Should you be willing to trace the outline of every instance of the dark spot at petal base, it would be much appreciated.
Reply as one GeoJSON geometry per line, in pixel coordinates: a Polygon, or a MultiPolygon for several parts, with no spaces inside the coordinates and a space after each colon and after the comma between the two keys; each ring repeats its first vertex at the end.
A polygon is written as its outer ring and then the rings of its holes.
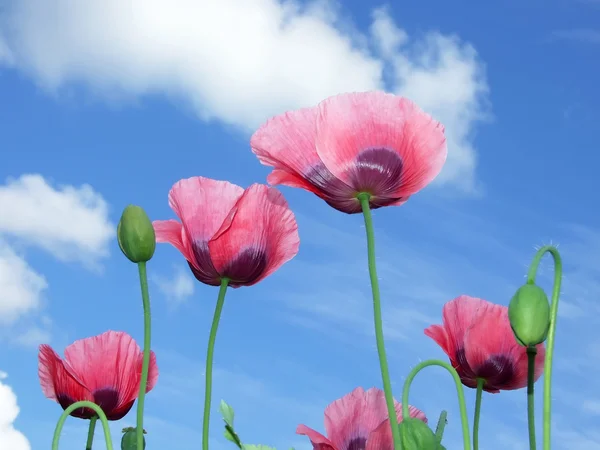
{"type": "MultiPolygon", "coordinates": [[[[115,389],[111,388],[98,389],[92,393],[93,397],[93,402],[99,406],[106,415],[108,420],[118,420],[125,416],[132,406],[133,402],[117,410],[119,403],[119,394],[115,389]]],[[[78,408],[71,413],[71,416],[84,419],[89,419],[97,414],[95,411],[89,408],[78,408]]],[[[62,394],[57,396],[58,403],[65,409],[77,401],[67,395],[62,394]]]]}
{"type": "Polygon", "coordinates": [[[355,438],[349,442],[347,448],[346,446],[346,450],[364,450],[366,449],[366,445],[367,439],[362,437],[358,437],[356,438],[355,438]]]}
{"type": "Polygon", "coordinates": [[[392,150],[385,148],[372,148],[362,151],[357,157],[354,166],[350,169],[348,174],[350,178],[352,187],[359,192],[368,192],[377,197],[381,196],[386,197],[393,194],[400,188],[403,169],[403,163],[402,159],[398,153],[392,150]]]}
{"type": "Polygon", "coordinates": [[[103,388],[105,389],[100,389],[93,392],[94,402],[99,405],[104,412],[108,415],[117,408],[119,401],[119,397],[118,393],[115,389],[109,388],[103,388]]]}
{"type": "Polygon", "coordinates": [[[188,262],[189,265],[195,277],[201,282],[205,284],[216,286],[220,285],[220,277],[213,265],[209,252],[208,243],[204,241],[195,241],[192,246],[195,258],[198,265],[198,269],[188,262]]]}
{"type": "MultiPolygon", "coordinates": [[[[78,408],[73,411],[70,415],[77,418],[85,419],[89,419],[96,414],[92,409],[86,408],[78,408]]],[[[69,396],[65,394],[57,394],[57,400],[61,407],[65,410],[74,403],[77,402],[69,396]]]]}
{"type": "Polygon", "coordinates": [[[261,249],[247,248],[238,254],[238,256],[226,266],[221,275],[230,279],[232,285],[239,286],[253,283],[262,276],[267,267],[267,259],[265,251],[261,249]]]}
{"type": "Polygon", "coordinates": [[[486,380],[484,390],[495,391],[501,389],[510,384],[514,378],[515,374],[515,369],[512,360],[503,355],[490,355],[482,365],[471,368],[466,360],[464,348],[460,348],[456,353],[456,359],[458,367],[455,367],[464,384],[469,387],[475,388],[477,385],[477,378],[482,378],[486,380]]]}

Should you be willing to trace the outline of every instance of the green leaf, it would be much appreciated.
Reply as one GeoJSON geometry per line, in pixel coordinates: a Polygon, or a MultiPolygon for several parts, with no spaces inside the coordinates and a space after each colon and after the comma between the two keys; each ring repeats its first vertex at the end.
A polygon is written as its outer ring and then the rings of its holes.
{"type": "Polygon", "coordinates": [[[244,444],[243,446],[243,450],[275,450],[275,448],[264,445],[258,445],[248,444],[244,444]]]}
{"type": "Polygon", "coordinates": [[[224,437],[228,440],[236,444],[237,447],[241,449],[243,448],[243,446],[239,437],[232,427],[227,424],[226,423],[224,433],[224,437]]]}
{"type": "Polygon", "coordinates": [[[233,428],[234,416],[234,411],[232,407],[227,404],[224,400],[221,400],[219,409],[221,413],[226,424],[233,428]]]}

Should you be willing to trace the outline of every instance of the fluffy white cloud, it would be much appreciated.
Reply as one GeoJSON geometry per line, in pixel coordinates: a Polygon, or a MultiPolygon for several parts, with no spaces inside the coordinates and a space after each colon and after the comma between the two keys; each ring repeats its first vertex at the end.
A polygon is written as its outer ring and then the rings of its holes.
{"type": "Polygon", "coordinates": [[[190,102],[204,120],[216,119],[249,130],[271,115],[293,108],[310,105],[339,92],[385,88],[400,92],[414,99],[446,124],[450,145],[449,160],[438,182],[451,182],[466,192],[475,190],[475,150],[471,141],[474,124],[485,116],[486,85],[481,64],[473,48],[454,37],[432,32],[421,38],[411,38],[394,23],[385,9],[374,10],[371,33],[363,34],[345,20],[338,6],[327,0],[304,4],[293,1],[264,0],[132,0],[125,3],[119,0],[9,0],[0,23],[0,35],[4,34],[6,43],[0,59],[32,75],[41,86],[53,91],[72,81],[87,83],[98,94],[111,96],[161,93],[190,102]]]}
{"type": "Polygon", "coordinates": [[[40,297],[47,287],[47,283],[44,277],[31,268],[26,261],[4,242],[0,241],[0,325],[10,325],[17,321],[20,317],[38,309],[40,305],[40,297]]]}
{"type": "Polygon", "coordinates": [[[190,271],[182,268],[178,267],[171,277],[155,276],[154,275],[153,280],[157,285],[159,289],[174,306],[183,303],[194,294],[196,280],[190,275],[190,271]]]}
{"type": "Polygon", "coordinates": [[[103,198],[88,185],[78,187],[68,186],[53,187],[40,175],[24,175],[17,179],[10,180],[0,188],[0,209],[3,213],[0,217],[0,235],[14,236],[29,244],[40,247],[50,252],[60,260],[79,260],[88,263],[108,254],[108,244],[114,235],[114,226],[108,219],[108,208],[103,198]]]}
{"type": "Polygon", "coordinates": [[[6,373],[0,371],[0,448],[14,450],[31,450],[30,444],[26,437],[20,432],[14,428],[13,424],[19,413],[19,409],[16,396],[12,389],[2,381],[7,377],[6,373]]]}

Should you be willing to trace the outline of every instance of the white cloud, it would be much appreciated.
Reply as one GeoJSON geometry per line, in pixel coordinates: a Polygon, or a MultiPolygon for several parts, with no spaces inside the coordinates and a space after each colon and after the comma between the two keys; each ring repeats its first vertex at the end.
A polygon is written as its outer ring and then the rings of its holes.
{"type": "Polygon", "coordinates": [[[9,246],[0,240],[0,325],[9,325],[14,323],[22,316],[35,311],[40,307],[41,301],[41,296],[48,286],[45,278],[30,267],[26,261],[9,246]]]}
{"type": "Polygon", "coordinates": [[[303,5],[295,1],[265,0],[134,0],[124,3],[118,0],[90,0],[83,2],[68,0],[13,0],[7,5],[0,27],[8,39],[5,62],[29,73],[46,89],[56,92],[72,81],[88,84],[96,93],[109,97],[160,93],[188,101],[204,120],[216,119],[249,130],[270,116],[290,109],[314,104],[326,97],[340,92],[386,88],[405,94],[445,123],[450,145],[448,162],[438,182],[451,182],[465,191],[474,191],[476,158],[471,138],[475,123],[483,117],[487,89],[481,63],[472,47],[453,37],[431,32],[421,39],[410,37],[394,23],[385,9],[374,10],[372,33],[364,34],[348,23],[338,5],[326,0],[303,5]]]}
{"type": "Polygon", "coordinates": [[[8,376],[4,372],[0,372],[0,448],[14,450],[31,450],[30,443],[22,433],[15,429],[13,424],[19,413],[19,409],[16,396],[12,389],[2,381],[8,376]]]}
{"type": "Polygon", "coordinates": [[[28,174],[16,179],[9,179],[5,185],[0,186],[0,209],[3,213],[0,217],[0,235],[13,236],[29,244],[45,249],[61,260],[76,260],[91,264],[97,259],[108,255],[108,244],[114,235],[114,226],[108,219],[108,207],[103,198],[88,185],[78,187],[68,186],[53,187],[40,174],[28,174]]]}
{"type": "Polygon", "coordinates": [[[190,271],[180,267],[177,267],[171,277],[155,276],[154,275],[153,280],[157,285],[159,289],[173,305],[178,305],[183,303],[194,294],[196,280],[190,275],[190,271]]]}

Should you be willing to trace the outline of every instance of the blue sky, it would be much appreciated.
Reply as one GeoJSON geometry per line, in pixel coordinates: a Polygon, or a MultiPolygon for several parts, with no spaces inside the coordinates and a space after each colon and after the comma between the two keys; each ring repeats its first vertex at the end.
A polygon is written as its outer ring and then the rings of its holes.
{"type": "MultiPolygon", "coordinates": [[[[536,246],[558,242],[566,265],[555,358],[553,449],[600,450],[600,382],[596,376],[600,363],[600,268],[600,217],[597,211],[597,145],[600,1],[570,0],[459,4],[432,0],[385,5],[362,2],[282,3],[276,0],[132,1],[128,8],[120,1],[8,0],[0,10],[0,369],[0,442],[21,431],[31,444],[8,450],[47,449],[61,408],[42,396],[37,377],[37,344],[48,341],[60,353],[72,341],[111,329],[127,331],[141,342],[142,316],[135,267],[119,253],[114,230],[122,209],[129,203],[143,205],[152,219],[174,218],[167,204],[167,193],[176,180],[196,175],[229,180],[243,186],[264,181],[268,172],[249,151],[249,135],[264,119],[286,110],[311,105],[332,94],[355,90],[384,89],[409,96],[447,126],[449,160],[437,181],[403,206],[374,212],[390,368],[397,398],[406,373],[420,360],[445,357],[422,329],[441,320],[441,305],[462,293],[505,304],[520,285],[536,246]]],[[[381,386],[373,333],[362,217],[339,214],[309,193],[283,188],[300,224],[301,248],[296,258],[258,286],[229,291],[217,342],[212,440],[213,450],[232,448],[223,438],[217,404],[222,397],[236,408],[238,433],[248,442],[310,450],[309,440],[293,433],[300,422],[322,431],[324,406],[357,387],[381,386]]],[[[159,384],[147,398],[148,448],[168,448],[176,438],[180,450],[199,448],[205,347],[217,290],[195,282],[179,254],[170,246],[160,245],[150,266],[154,345],[160,370],[159,384]]],[[[525,391],[484,396],[481,450],[526,449],[525,391]]],[[[431,368],[416,380],[410,401],[435,421],[442,408],[449,411],[446,448],[460,448],[460,425],[452,382],[446,374],[431,368]]],[[[61,450],[82,449],[86,423],[73,418],[66,427],[61,450]]],[[[551,266],[545,261],[539,281],[550,288],[551,266]]],[[[132,414],[113,426],[114,439],[134,418],[132,414]]],[[[466,390],[471,413],[473,390],[466,390]]]]}

